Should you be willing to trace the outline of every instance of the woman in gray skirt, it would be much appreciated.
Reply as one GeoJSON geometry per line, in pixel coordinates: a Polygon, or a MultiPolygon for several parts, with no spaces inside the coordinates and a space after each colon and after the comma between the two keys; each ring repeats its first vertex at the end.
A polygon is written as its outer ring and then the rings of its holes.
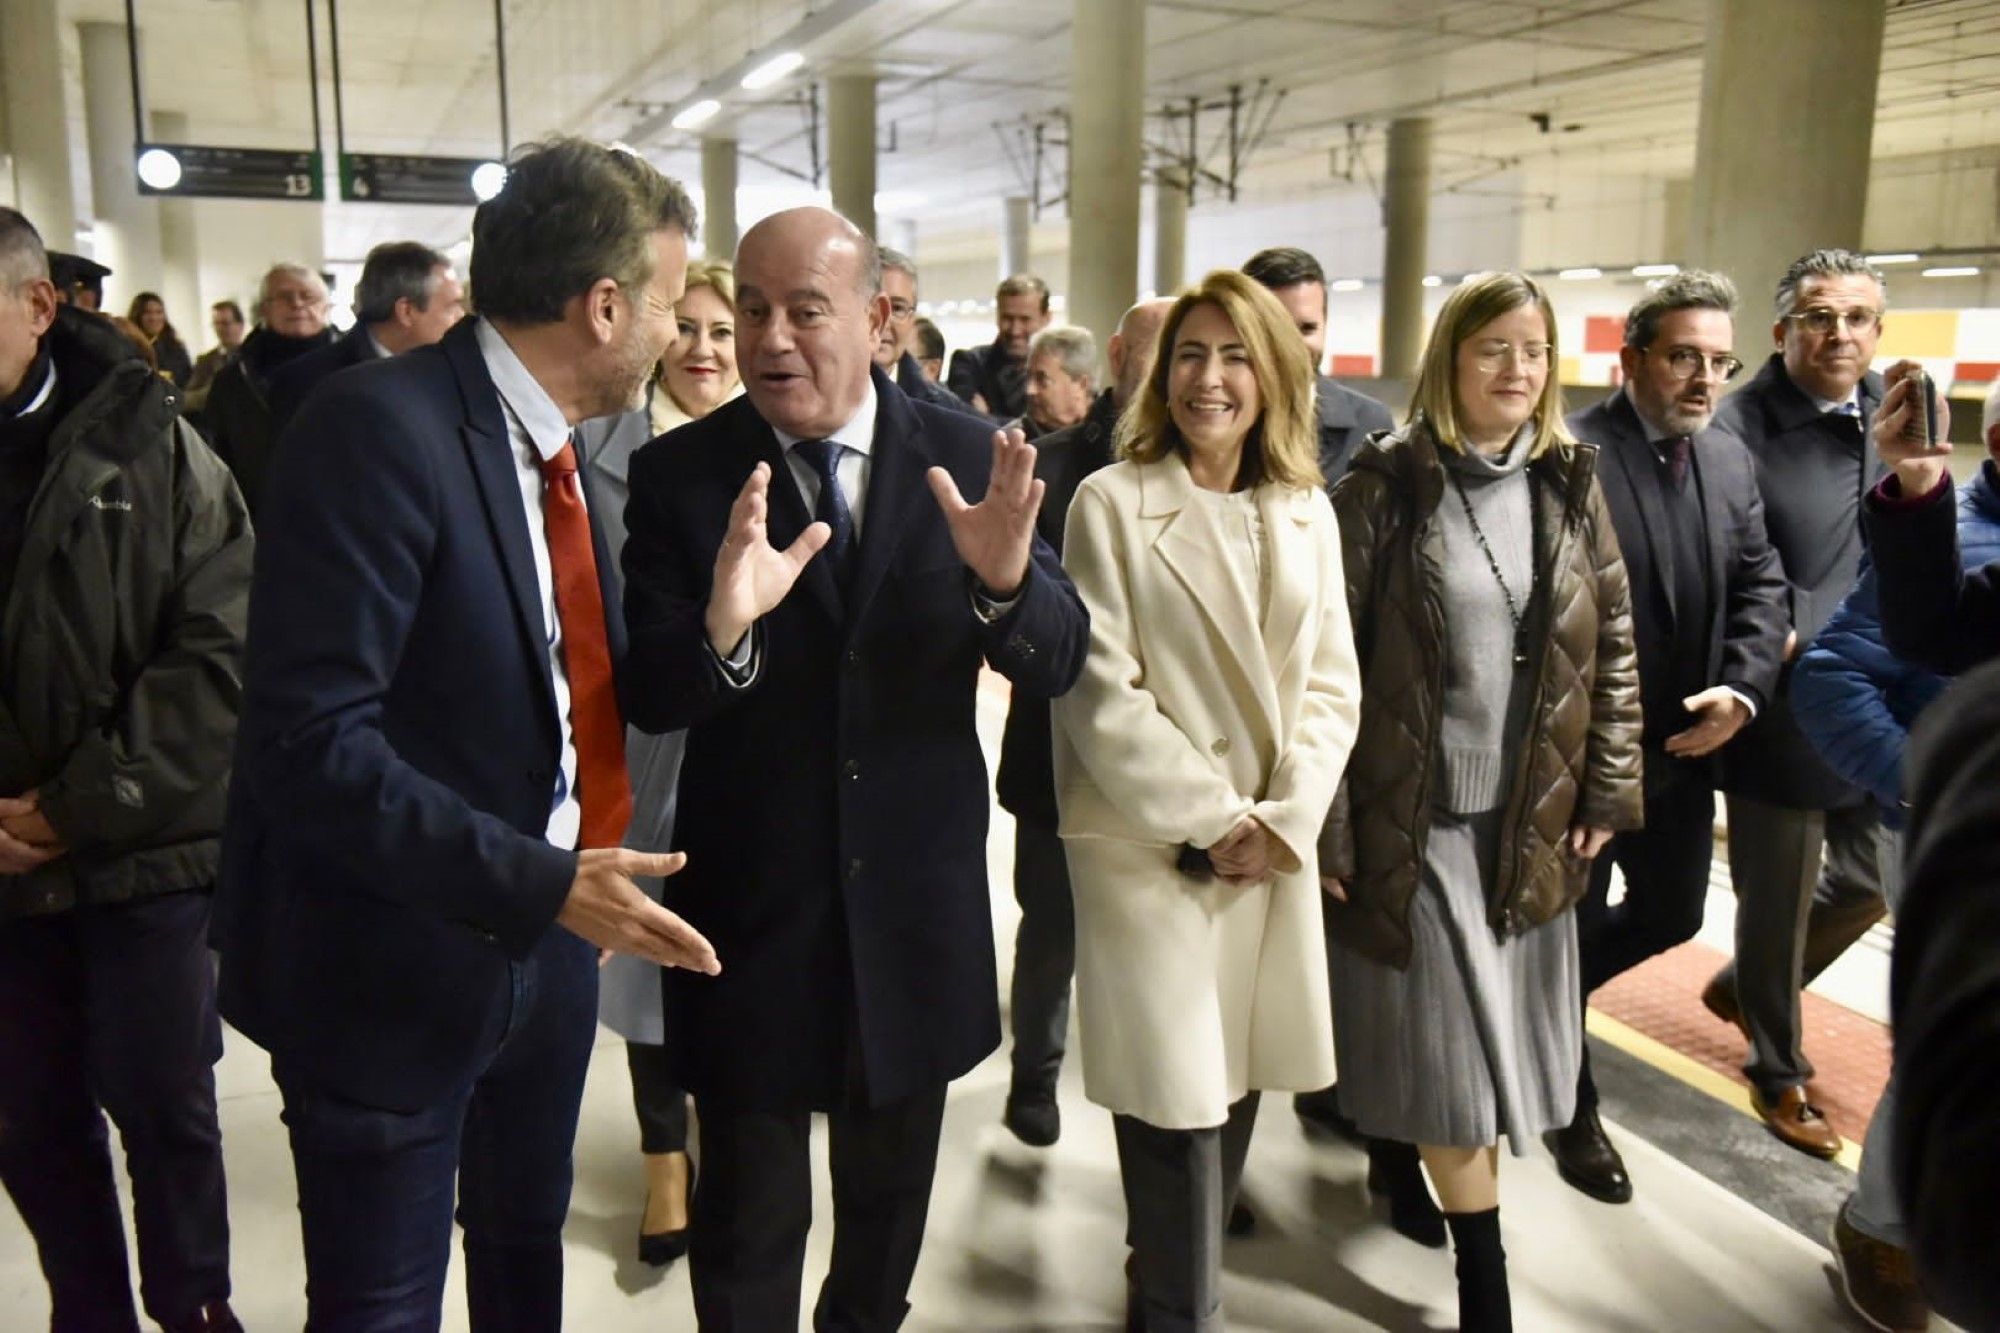
{"type": "Polygon", "coordinates": [[[1562,424],[1555,317],[1544,289],[1519,273],[1475,277],[1450,295],[1434,325],[1405,427],[1362,448],[1334,495],[1364,686],[1360,733],[1319,849],[1329,911],[1340,1106],[1367,1136],[1415,1143],[1442,1202],[1456,1250],[1462,1328],[1512,1328],[1498,1213],[1498,1140],[1504,1132],[1517,1154],[1571,1118],[1580,1051],[1574,905],[1585,892],[1589,863],[1615,831],[1640,824],[1640,714],[1627,578],[1595,475],[1596,448],[1569,440],[1562,424]]]}

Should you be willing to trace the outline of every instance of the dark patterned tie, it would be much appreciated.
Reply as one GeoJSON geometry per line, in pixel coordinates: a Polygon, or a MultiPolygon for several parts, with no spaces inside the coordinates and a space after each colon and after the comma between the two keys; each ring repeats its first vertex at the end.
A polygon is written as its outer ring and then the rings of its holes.
{"type": "Polygon", "coordinates": [[[794,446],[796,452],[812,466],[820,482],[813,518],[829,525],[832,535],[825,550],[832,563],[836,581],[844,586],[854,531],[852,513],[838,481],[837,466],[847,447],[835,441],[819,439],[801,441],[794,446]]]}
{"type": "Polygon", "coordinates": [[[1671,479],[1677,490],[1684,487],[1688,473],[1691,455],[1691,437],[1684,435],[1673,438],[1670,442],[1669,462],[1671,479]]]}

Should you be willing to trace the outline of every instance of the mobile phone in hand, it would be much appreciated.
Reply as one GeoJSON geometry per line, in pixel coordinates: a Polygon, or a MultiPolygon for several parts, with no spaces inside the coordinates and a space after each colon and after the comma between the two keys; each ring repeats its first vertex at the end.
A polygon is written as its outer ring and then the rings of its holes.
{"type": "Polygon", "coordinates": [[[1933,381],[1925,370],[1918,368],[1905,378],[1912,386],[1910,393],[1918,396],[1921,404],[1920,408],[1913,410],[1904,429],[1905,438],[1921,442],[1933,450],[1940,444],[1937,400],[1933,381]]]}

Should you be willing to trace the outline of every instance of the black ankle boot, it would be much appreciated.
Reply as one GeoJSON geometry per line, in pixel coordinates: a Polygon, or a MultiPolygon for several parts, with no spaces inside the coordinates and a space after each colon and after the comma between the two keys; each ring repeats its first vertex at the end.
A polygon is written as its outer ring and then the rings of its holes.
{"type": "Polygon", "coordinates": [[[1461,1333],[1512,1333],[1511,1306],[1499,1221],[1499,1208],[1475,1213],[1445,1213],[1455,1249],[1459,1296],[1461,1333]]]}
{"type": "Polygon", "coordinates": [[[1368,1162],[1367,1187],[1371,1195],[1388,1200],[1390,1222],[1394,1230],[1419,1244],[1432,1248],[1444,1248],[1447,1238],[1445,1219],[1433,1200],[1423,1179],[1419,1155],[1414,1145],[1388,1140],[1370,1139],[1368,1143],[1368,1162]]]}

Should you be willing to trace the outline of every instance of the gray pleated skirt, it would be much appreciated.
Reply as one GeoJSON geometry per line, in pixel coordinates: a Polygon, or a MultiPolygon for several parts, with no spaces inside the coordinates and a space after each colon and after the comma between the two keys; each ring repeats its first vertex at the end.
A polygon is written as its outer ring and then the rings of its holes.
{"type": "Polygon", "coordinates": [[[1336,945],[1330,959],[1341,1108],[1367,1135],[1421,1144],[1468,1147],[1495,1144],[1504,1131],[1516,1156],[1531,1152],[1543,1131],[1568,1124],[1573,1115],[1582,1042],[1577,941],[1574,912],[1501,943],[1486,921],[1485,877],[1496,858],[1502,811],[1463,817],[1436,811],[1429,831],[1426,864],[1409,912],[1414,945],[1410,968],[1402,972],[1336,945]]]}

